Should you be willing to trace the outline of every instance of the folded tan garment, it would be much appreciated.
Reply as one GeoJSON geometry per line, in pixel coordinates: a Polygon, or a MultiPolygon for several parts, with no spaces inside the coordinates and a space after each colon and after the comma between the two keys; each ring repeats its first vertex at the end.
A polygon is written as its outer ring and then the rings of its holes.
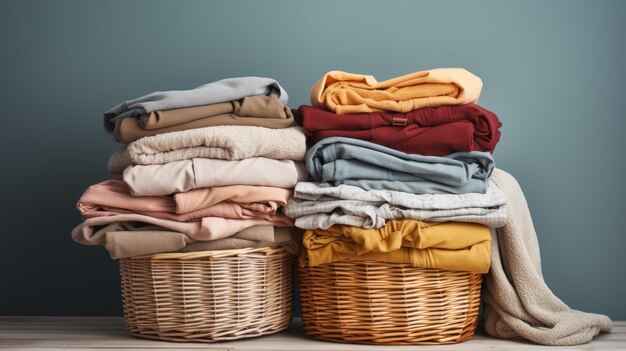
{"type": "Polygon", "coordinates": [[[339,71],[332,71],[325,74],[313,87],[311,91],[311,102],[314,106],[330,110],[339,114],[349,114],[382,111],[391,111],[405,113],[425,107],[436,107],[446,105],[456,105],[476,102],[479,98],[482,87],[481,79],[464,69],[458,68],[442,68],[417,72],[380,82],[370,75],[355,74],[339,71]]]}
{"type": "Polygon", "coordinates": [[[115,123],[114,136],[117,141],[124,143],[130,143],[143,137],[172,132],[221,125],[235,125],[256,126],[270,128],[286,128],[294,124],[294,119],[290,109],[275,97],[260,95],[244,97],[242,100],[192,107],[151,112],[138,118],[130,117],[119,120],[115,123]]]}
{"type": "Polygon", "coordinates": [[[189,244],[179,251],[183,252],[210,251],[215,250],[224,250],[250,248],[273,247],[284,247],[289,253],[296,254],[299,250],[301,239],[301,235],[296,234],[288,228],[275,228],[275,240],[272,242],[255,240],[253,239],[246,239],[239,235],[239,233],[231,237],[217,240],[207,241],[199,241],[189,244]]]}
{"type": "Polygon", "coordinates": [[[112,224],[100,230],[106,231],[104,235],[105,244],[105,248],[113,259],[123,258],[151,254],[167,252],[175,252],[186,246],[188,238],[186,235],[177,232],[158,230],[145,230],[127,231],[123,229],[115,230],[116,224],[112,224]]]}
{"type": "Polygon", "coordinates": [[[195,240],[213,240],[228,237],[248,227],[259,225],[272,225],[281,227],[286,225],[281,222],[274,222],[258,219],[231,219],[216,217],[205,217],[196,222],[181,222],[166,220],[138,214],[119,214],[113,213],[109,214],[102,213],[104,216],[88,218],[72,230],[72,236],[75,242],[86,244],[101,244],[103,239],[96,236],[99,227],[108,225],[114,222],[141,222],[145,225],[155,225],[171,231],[179,232],[185,234],[195,240]]]}
{"type": "Polygon", "coordinates": [[[107,164],[107,168],[109,172],[115,176],[122,174],[125,168],[133,164],[129,154],[126,148],[122,148],[114,151],[112,155],[110,156],[107,164]]]}
{"type": "Polygon", "coordinates": [[[113,259],[167,252],[185,252],[264,247],[284,247],[291,253],[297,253],[301,239],[299,233],[288,228],[279,228],[271,226],[255,226],[247,228],[227,238],[209,241],[194,241],[184,234],[177,232],[169,231],[157,226],[144,226],[126,222],[115,222],[99,229],[94,236],[102,239],[100,243],[92,242],[87,245],[104,245],[113,259]]]}
{"type": "Polygon", "coordinates": [[[174,193],[182,193],[192,189],[238,185],[263,186],[285,188],[293,188],[298,181],[306,179],[307,173],[303,163],[289,160],[277,160],[261,157],[254,157],[241,160],[230,161],[215,159],[198,158],[173,162],[161,165],[138,165],[127,167],[123,175],[124,181],[128,186],[132,194],[136,196],[157,195],[166,195],[174,193]]]}
{"type": "Polygon", "coordinates": [[[133,163],[143,165],[159,164],[195,158],[206,158],[226,160],[239,160],[254,157],[262,157],[279,160],[304,160],[306,149],[305,135],[303,129],[298,127],[275,129],[251,126],[215,126],[161,134],[143,138],[131,143],[126,147],[133,163]]]}

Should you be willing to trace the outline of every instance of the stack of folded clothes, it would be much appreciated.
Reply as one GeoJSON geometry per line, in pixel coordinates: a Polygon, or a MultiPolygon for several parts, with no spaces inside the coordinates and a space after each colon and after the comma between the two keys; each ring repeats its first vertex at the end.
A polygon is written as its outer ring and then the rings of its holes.
{"type": "Polygon", "coordinates": [[[118,141],[129,145],[113,154],[109,161],[109,169],[114,178],[89,187],[79,199],[77,206],[84,221],[72,231],[74,241],[88,245],[104,245],[114,259],[163,252],[179,252],[264,247],[283,247],[295,254],[300,240],[292,229],[294,220],[281,213],[292,193],[296,182],[307,177],[303,162],[306,151],[305,135],[301,127],[295,126],[291,110],[286,106],[287,94],[275,80],[257,77],[223,79],[190,90],[158,92],[124,102],[104,114],[105,129],[118,141]]]}
{"type": "Polygon", "coordinates": [[[481,92],[482,80],[464,69],[436,69],[415,73],[378,83],[374,77],[335,71],[327,73],[311,89],[311,106],[302,106],[294,111],[296,120],[305,130],[310,148],[306,155],[306,165],[310,181],[296,183],[294,194],[285,208],[285,214],[295,219],[295,226],[304,229],[302,264],[313,266],[345,260],[370,260],[410,264],[417,267],[483,273],[489,270],[491,229],[505,225],[507,217],[506,197],[489,179],[494,166],[492,154],[499,139],[501,123],[495,114],[475,104],[481,92]]]}

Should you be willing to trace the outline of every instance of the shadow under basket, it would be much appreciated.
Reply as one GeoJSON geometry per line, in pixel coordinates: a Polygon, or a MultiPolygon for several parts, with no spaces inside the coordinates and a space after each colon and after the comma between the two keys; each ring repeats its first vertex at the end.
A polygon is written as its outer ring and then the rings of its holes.
{"type": "Polygon", "coordinates": [[[298,277],[302,308],[302,317],[305,333],[319,339],[338,342],[390,345],[451,344],[468,340],[473,336],[477,325],[480,300],[482,276],[471,273],[418,268],[405,264],[365,261],[343,261],[314,267],[300,266],[298,277]]]}
{"type": "Polygon", "coordinates": [[[182,342],[212,342],[252,337],[279,332],[289,326],[292,316],[293,286],[293,255],[283,249],[257,248],[247,249],[182,253],[167,253],[119,259],[123,304],[126,326],[130,334],[145,338],[182,342]]]}

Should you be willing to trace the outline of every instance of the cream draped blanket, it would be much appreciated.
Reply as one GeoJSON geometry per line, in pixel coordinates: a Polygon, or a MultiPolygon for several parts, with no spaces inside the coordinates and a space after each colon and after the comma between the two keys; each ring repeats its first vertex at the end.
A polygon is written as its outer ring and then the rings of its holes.
{"type": "Polygon", "coordinates": [[[495,169],[490,179],[503,191],[507,200],[508,221],[505,226],[495,229],[491,243],[491,268],[485,279],[486,289],[483,290],[485,329],[489,335],[500,338],[523,338],[539,344],[548,345],[576,345],[589,342],[597,333],[610,331],[612,324],[607,316],[573,310],[553,294],[545,282],[541,270],[540,251],[537,237],[525,197],[517,181],[509,174],[499,169],[495,169]]]}

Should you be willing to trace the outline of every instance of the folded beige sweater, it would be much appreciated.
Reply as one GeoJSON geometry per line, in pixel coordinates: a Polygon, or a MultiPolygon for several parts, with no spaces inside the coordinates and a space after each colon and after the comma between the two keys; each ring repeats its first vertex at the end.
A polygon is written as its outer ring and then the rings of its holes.
{"type": "Polygon", "coordinates": [[[286,128],[293,125],[294,119],[290,109],[274,96],[255,95],[245,97],[240,100],[231,101],[214,104],[150,112],[137,118],[131,117],[120,119],[115,123],[114,136],[117,141],[124,143],[130,143],[143,137],[172,132],[212,126],[227,125],[236,125],[257,126],[271,128],[286,128]]]}
{"type": "Polygon", "coordinates": [[[523,338],[542,345],[577,345],[587,343],[598,333],[610,331],[612,324],[608,316],[578,311],[570,308],[556,296],[552,292],[546,284],[542,275],[538,240],[524,194],[516,180],[509,174],[496,168],[490,178],[503,192],[507,200],[508,220],[506,225],[498,229],[492,234],[491,249],[491,269],[485,279],[486,289],[483,290],[485,328],[488,334],[500,338],[523,338]]]}
{"type": "Polygon", "coordinates": [[[227,160],[239,160],[254,157],[262,157],[281,160],[303,160],[306,152],[306,139],[303,129],[299,127],[294,127],[279,129],[274,129],[252,126],[216,126],[168,133],[142,138],[128,145],[127,149],[131,161],[135,164],[147,165],[152,164],[159,164],[195,158],[209,158],[227,160]]]}
{"type": "Polygon", "coordinates": [[[93,236],[99,240],[84,244],[91,245],[104,245],[111,257],[115,259],[167,252],[187,252],[221,250],[264,247],[283,247],[291,253],[296,254],[301,240],[301,233],[295,228],[282,228],[271,226],[255,226],[247,228],[229,237],[210,241],[196,241],[179,232],[169,231],[162,227],[141,225],[135,222],[114,222],[99,229],[93,236]]]}

